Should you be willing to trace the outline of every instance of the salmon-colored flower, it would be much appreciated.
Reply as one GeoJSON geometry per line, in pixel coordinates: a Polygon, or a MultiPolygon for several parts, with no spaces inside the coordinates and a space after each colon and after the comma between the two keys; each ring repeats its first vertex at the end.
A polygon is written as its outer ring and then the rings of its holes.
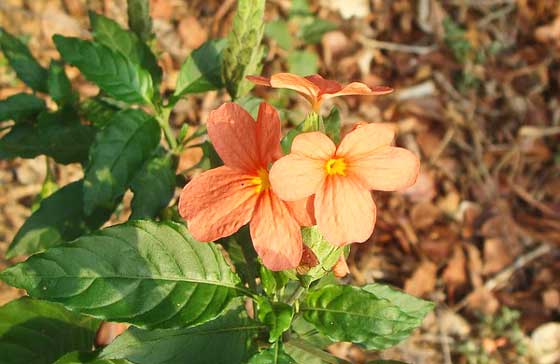
{"type": "Polygon", "coordinates": [[[242,108],[235,103],[227,103],[210,113],[207,126],[209,137],[225,165],[200,174],[184,187],[179,200],[179,212],[186,221],[193,236],[200,241],[211,241],[231,235],[244,225],[250,222],[250,232],[255,249],[265,265],[272,270],[292,269],[298,266],[302,256],[302,241],[300,225],[307,225],[313,222],[306,212],[306,201],[297,201],[289,204],[279,199],[270,187],[268,171],[269,164],[283,155],[280,148],[281,124],[276,110],[267,103],[260,104],[257,122],[242,108]]]}
{"type": "Polygon", "coordinates": [[[338,278],[342,278],[349,274],[350,272],[344,255],[341,255],[336,263],[333,267],[332,269],[334,276],[338,278]]]}
{"type": "Polygon", "coordinates": [[[372,235],[376,217],[376,208],[369,190],[393,191],[408,187],[415,183],[419,168],[419,160],[416,155],[405,149],[391,146],[395,134],[393,128],[385,124],[374,123],[360,126],[346,135],[338,147],[324,134],[320,132],[301,133],[294,139],[290,154],[276,161],[270,172],[270,181],[273,189],[280,198],[287,201],[295,201],[314,195],[314,209],[318,227],[327,241],[339,246],[355,242],[364,242],[372,235]]]}
{"type": "Polygon", "coordinates": [[[343,86],[337,82],[332,80],[327,80],[317,74],[304,77],[289,73],[279,73],[273,75],[269,78],[258,76],[247,76],[247,79],[256,84],[276,88],[283,88],[297,91],[301,95],[311,104],[314,111],[318,112],[323,100],[339,96],[352,95],[357,95],[370,96],[387,94],[393,92],[392,88],[384,86],[377,86],[372,89],[360,82],[353,82],[345,86],[343,86]]]}

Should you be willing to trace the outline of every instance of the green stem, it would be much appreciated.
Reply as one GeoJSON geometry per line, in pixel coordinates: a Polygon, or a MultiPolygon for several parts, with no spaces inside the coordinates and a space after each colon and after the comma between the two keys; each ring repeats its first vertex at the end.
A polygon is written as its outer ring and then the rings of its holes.
{"type": "Polygon", "coordinates": [[[294,292],[288,300],[287,302],[290,306],[291,305],[296,301],[298,300],[300,296],[304,293],[306,289],[302,286],[300,285],[294,292]]]}
{"type": "Polygon", "coordinates": [[[169,116],[172,110],[168,108],[155,107],[156,111],[156,118],[162,130],[171,150],[175,152],[177,149],[177,142],[172,130],[169,124],[169,116]]]}

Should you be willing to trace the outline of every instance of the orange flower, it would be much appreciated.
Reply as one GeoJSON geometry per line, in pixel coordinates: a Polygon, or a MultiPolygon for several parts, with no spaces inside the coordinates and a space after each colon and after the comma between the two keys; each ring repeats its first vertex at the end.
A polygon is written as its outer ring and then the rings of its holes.
{"type": "Polygon", "coordinates": [[[394,136],[394,129],[385,124],[374,124],[361,125],[346,135],[338,147],[323,133],[313,132],[300,134],[294,139],[290,154],[279,159],[272,167],[270,173],[270,181],[273,189],[280,198],[287,201],[295,201],[314,195],[314,209],[318,228],[328,241],[339,246],[354,242],[364,242],[372,235],[376,217],[376,208],[369,190],[393,191],[411,186],[415,182],[419,168],[419,159],[412,153],[405,149],[391,146],[394,136]]]}
{"type": "Polygon", "coordinates": [[[247,79],[256,84],[276,88],[284,88],[294,90],[304,97],[311,104],[314,111],[318,112],[323,100],[339,96],[352,95],[359,95],[370,96],[387,94],[393,92],[392,88],[384,86],[377,86],[372,89],[360,82],[353,82],[345,86],[340,85],[337,81],[327,80],[317,74],[304,77],[289,73],[279,73],[273,75],[269,78],[258,76],[247,76],[247,79]]]}
{"type": "Polygon", "coordinates": [[[250,231],[255,250],[261,258],[265,266],[272,270],[292,269],[298,266],[302,256],[302,239],[299,224],[308,225],[313,222],[306,212],[306,200],[289,204],[279,199],[269,186],[268,165],[283,155],[280,148],[281,126],[277,111],[267,103],[260,104],[257,122],[242,108],[235,103],[227,103],[210,113],[207,126],[209,137],[225,165],[205,172],[195,177],[184,188],[181,194],[179,204],[179,212],[186,221],[193,236],[200,241],[211,241],[231,235],[244,225],[250,222],[250,231]]]}

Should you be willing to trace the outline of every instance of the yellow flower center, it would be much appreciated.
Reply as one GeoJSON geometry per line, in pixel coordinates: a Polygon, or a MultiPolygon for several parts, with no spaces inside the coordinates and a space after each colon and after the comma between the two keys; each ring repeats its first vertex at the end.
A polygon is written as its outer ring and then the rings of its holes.
{"type": "Polygon", "coordinates": [[[257,175],[251,179],[251,185],[252,183],[255,187],[256,194],[261,192],[269,189],[270,187],[270,183],[268,173],[268,171],[262,168],[258,170],[257,175]]]}
{"type": "Polygon", "coordinates": [[[338,175],[345,176],[346,164],[344,160],[344,158],[338,158],[336,159],[330,159],[326,162],[325,166],[325,170],[328,175],[338,175]]]}

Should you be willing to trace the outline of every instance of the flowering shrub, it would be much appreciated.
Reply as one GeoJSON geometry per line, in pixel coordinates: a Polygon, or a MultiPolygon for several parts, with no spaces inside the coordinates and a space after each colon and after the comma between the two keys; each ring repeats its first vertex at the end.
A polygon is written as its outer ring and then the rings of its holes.
{"type": "Polygon", "coordinates": [[[335,112],[325,117],[319,113],[323,99],[347,95],[382,95],[392,91],[387,87],[370,88],[357,82],[344,86],[316,75],[305,77],[284,73],[274,75],[269,79],[255,75],[261,70],[264,1],[239,0],[233,31],[225,40],[210,40],[189,56],[181,68],[175,92],[167,99],[157,91],[163,74],[147,42],[152,38],[147,1],[129,0],[129,31],[100,14],[90,13],[93,41],[55,35],[54,40],[63,61],[78,68],[84,77],[101,88],[98,96],[82,100],[72,88],[61,62],[53,61],[48,69],[42,67],[19,40],[0,28],[0,46],[13,69],[34,92],[18,94],[0,102],[0,118],[8,131],[0,140],[0,158],[47,156],[60,163],[81,162],[85,178],[40,197],[40,205],[23,225],[8,250],[7,257],[30,256],[27,260],[0,272],[0,280],[26,291],[29,296],[0,307],[0,358],[2,363],[216,363],[342,363],[323,349],[332,342],[351,341],[373,351],[391,347],[406,338],[432,308],[432,304],[381,284],[358,287],[343,284],[336,279],[349,273],[345,260],[351,243],[365,242],[373,232],[377,212],[370,190],[394,191],[414,184],[420,163],[413,153],[392,145],[395,133],[391,127],[378,123],[360,123],[340,141],[340,123],[335,112]],[[167,122],[174,106],[184,95],[226,88],[233,100],[239,102],[252,88],[253,84],[296,90],[309,101],[313,109],[301,125],[283,137],[279,113],[266,102],[260,103],[256,119],[237,102],[227,102],[211,112],[205,125],[193,134],[207,137],[205,171],[196,175],[184,186],[178,201],[172,201],[177,182],[175,172],[178,157],[190,144],[186,128],[176,135],[167,122]],[[92,349],[95,335],[103,321],[126,323],[132,325],[107,347],[92,349]],[[129,189],[134,193],[130,222],[101,229],[129,189]],[[58,104],[55,110],[48,109],[41,95],[46,93],[58,104]]]}

